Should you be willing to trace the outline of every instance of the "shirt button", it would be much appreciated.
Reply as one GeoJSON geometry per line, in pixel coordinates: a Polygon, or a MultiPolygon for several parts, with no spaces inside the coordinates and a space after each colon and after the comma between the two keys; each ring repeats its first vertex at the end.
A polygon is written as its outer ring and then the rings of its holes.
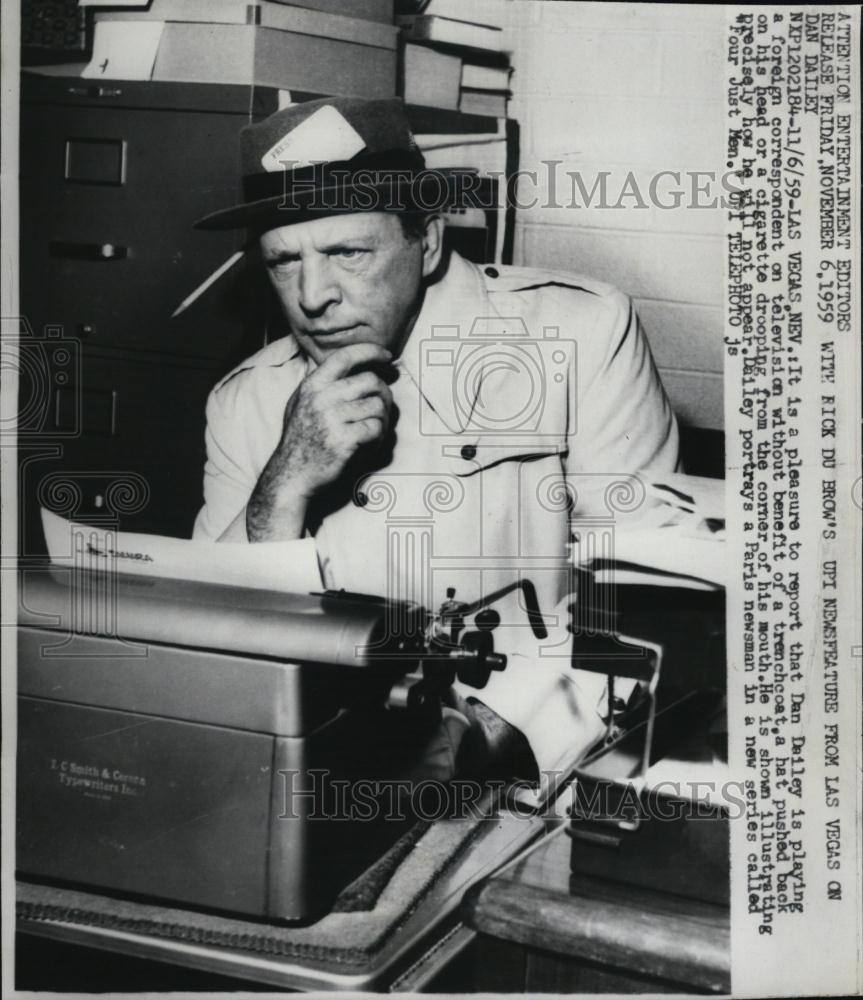
{"type": "Polygon", "coordinates": [[[499,271],[495,267],[489,266],[485,268],[485,273],[487,277],[491,278],[495,278],[499,277],[499,271]]]}
{"type": "Polygon", "coordinates": [[[464,445],[461,450],[461,457],[467,461],[472,460],[476,456],[477,450],[474,445],[464,445]]]}
{"type": "Polygon", "coordinates": [[[369,501],[367,494],[361,491],[360,491],[355,494],[354,501],[355,505],[361,508],[366,506],[369,501]]]}

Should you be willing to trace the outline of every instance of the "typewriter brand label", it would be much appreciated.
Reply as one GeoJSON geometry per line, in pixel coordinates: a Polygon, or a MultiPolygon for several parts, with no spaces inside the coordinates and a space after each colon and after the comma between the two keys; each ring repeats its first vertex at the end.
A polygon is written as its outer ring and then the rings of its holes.
{"type": "Polygon", "coordinates": [[[50,764],[50,771],[55,772],[59,785],[65,789],[77,792],[84,797],[108,800],[115,798],[138,798],[147,791],[147,780],[145,776],[126,772],[119,768],[108,765],[84,764],[73,760],[52,758],[50,764]]]}
{"type": "Polygon", "coordinates": [[[154,562],[153,556],[145,552],[137,552],[116,550],[108,546],[103,550],[88,542],[87,549],[88,554],[106,559],[111,558],[131,560],[143,562],[154,562]]]}

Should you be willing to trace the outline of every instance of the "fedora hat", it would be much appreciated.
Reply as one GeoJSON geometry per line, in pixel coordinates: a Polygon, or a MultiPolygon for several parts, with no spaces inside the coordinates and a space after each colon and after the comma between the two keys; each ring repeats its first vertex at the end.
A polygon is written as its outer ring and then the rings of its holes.
{"type": "Polygon", "coordinates": [[[240,204],[211,213],[195,223],[196,228],[214,230],[238,228],[272,229],[318,215],[360,211],[437,211],[455,204],[472,186],[467,179],[476,177],[475,170],[429,170],[410,130],[401,99],[367,100],[334,96],[286,107],[260,122],[245,126],[240,132],[240,163],[243,197],[240,204]]]}

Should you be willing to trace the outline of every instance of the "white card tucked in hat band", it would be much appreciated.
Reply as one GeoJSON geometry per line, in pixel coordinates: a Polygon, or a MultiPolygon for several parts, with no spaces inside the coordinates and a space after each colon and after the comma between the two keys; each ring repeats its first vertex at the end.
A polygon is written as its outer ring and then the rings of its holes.
{"type": "Polygon", "coordinates": [[[315,112],[290,131],[264,154],[261,160],[262,165],[268,173],[288,169],[296,169],[318,163],[348,160],[366,147],[363,139],[335,107],[326,105],[315,112]]]}

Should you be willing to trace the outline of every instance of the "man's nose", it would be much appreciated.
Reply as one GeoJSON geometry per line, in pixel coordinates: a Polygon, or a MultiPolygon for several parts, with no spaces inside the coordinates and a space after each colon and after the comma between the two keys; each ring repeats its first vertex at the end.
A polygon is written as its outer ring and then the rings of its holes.
{"type": "Polygon", "coordinates": [[[309,258],[302,262],[299,285],[299,299],[301,308],[309,316],[322,314],[331,304],[338,303],[341,299],[340,288],[332,272],[328,258],[327,257],[309,258]]]}

